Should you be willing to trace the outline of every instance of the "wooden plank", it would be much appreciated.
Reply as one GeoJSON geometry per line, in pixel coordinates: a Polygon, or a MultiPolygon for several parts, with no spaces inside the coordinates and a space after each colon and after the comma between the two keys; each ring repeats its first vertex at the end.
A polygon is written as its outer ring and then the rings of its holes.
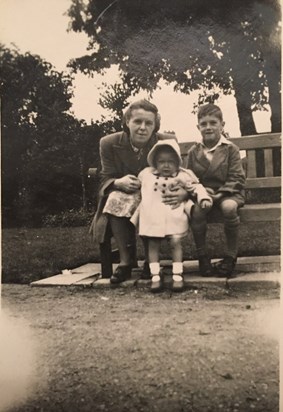
{"type": "Polygon", "coordinates": [[[239,213],[241,222],[264,221],[280,221],[281,215],[281,203],[274,203],[272,204],[255,204],[245,205],[243,208],[239,209],[239,213]]]}
{"type": "Polygon", "coordinates": [[[79,281],[72,285],[77,286],[92,286],[94,282],[95,282],[99,279],[100,275],[101,274],[97,274],[83,279],[79,281]]]}
{"type": "MultiPolygon", "coordinates": [[[[263,134],[234,138],[228,139],[238,146],[240,150],[248,150],[260,148],[264,148],[281,147],[281,134],[277,133],[271,134],[263,134]]],[[[182,156],[186,155],[188,151],[195,143],[195,141],[191,142],[181,142],[179,143],[181,151],[182,156]]]]}
{"type": "Polygon", "coordinates": [[[240,148],[240,150],[247,150],[263,148],[281,147],[281,134],[279,133],[270,134],[272,133],[268,134],[262,134],[250,136],[246,136],[237,138],[231,138],[230,140],[240,148]]]}
{"type": "Polygon", "coordinates": [[[183,156],[185,156],[190,148],[197,142],[194,141],[192,142],[180,142],[179,144],[182,157],[183,156]]]}
{"type": "Polygon", "coordinates": [[[258,177],[257,176],[256,171],[256,154],[255,150],[250,150],[248,151],[247,152],[247,177],[254,178],[258,177]]]}
{"type": "Polygon", "coordinates": [[[90,263],[72,270],[67,273],[63,273],[59,274],[37,281],[31,283],[30,286],[66,286],[76,284],[76,283],[95,275],[99,275],[101,271],[101,265],[97,263],[90,263]]]}
{"type": "Polygon", "coordinates": [[[272,188],[277,188],[281,187],[281,178],[282,177],[278,176],[277,177],[273,177],[253,178],[247,178],[246,181],[245,188],[248,189],[253,189],[272,188]]]}
{"type": "Polygon", "coordinates": [[[266,177],[270,177],[273,176],[273,158],[272,149],[264,149],[264,153],[265,171],[265,175],[266,177]]]}
{"type": "Polygon", "coordinates": [[[92,275],[88,273],[81,273],[77,274],[60,274],[56,275],[37,281],[31,283],[31,286],[63,286],[72,285],[83,279],[87,278],[92,275]]]}

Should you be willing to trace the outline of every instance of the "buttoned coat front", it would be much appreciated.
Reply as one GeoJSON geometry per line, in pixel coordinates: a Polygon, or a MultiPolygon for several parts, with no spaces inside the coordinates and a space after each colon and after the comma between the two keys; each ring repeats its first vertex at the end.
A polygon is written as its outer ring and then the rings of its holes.
{"type": "Polygon", "coordinates": [[[100,141],[100,156],[101,162],[100,183],[98,199],[98,207],[90,227],[90,232],[97,243],[104,243],[108,221],[107,215],[102,213],[107,197],[112,189],[112,185],[115,180],[129,174],[137,176],[144,168],[148,166],[147,159],[147,155],[156,142],[163,139],[175,138],[175,135],[158,133],[153,135],[149,140],[143,150],[141,157],[139,159],[132,148],[128,134],[125,132],[119,132],[103,137],[100,141]]]}
{"type": "Polygon", "coordinates": [[[148,167],[139,174],[139,178],[141,181],[141,196],[142,198],[139,209],[139,236],[158,237],[162,238],[166,236],[185,235],[188,229],[188,217],[189,209],[195,201],[200,202],[205,199],[210,199],[206,191],[192,171],[181,168],[176,177],[163,177],[158,175],[153,167],[148,167]],[[162,195],[166,193],[166,191],[170,191],[170,186],[177,182],[188,190],[192,198],[186,202],[182,202],[177,208],[173,208],[169,205],[163,203],[162,195]],[[185,211],[185,203],[191,205],[186,207],[186,214],[185,211]]]}

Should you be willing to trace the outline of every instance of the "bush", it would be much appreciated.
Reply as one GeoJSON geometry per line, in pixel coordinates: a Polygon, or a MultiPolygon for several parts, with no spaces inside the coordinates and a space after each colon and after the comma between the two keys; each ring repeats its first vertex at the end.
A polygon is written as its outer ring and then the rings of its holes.
{"type": "Polygon", "coordinates": [[[55,215],[48,215],[43,218],[43,227],[76,227],[89,225],[94,215],[94,211],[87,211],[81,208],[77,210],[74,209],[70,209],[55,215]]]}

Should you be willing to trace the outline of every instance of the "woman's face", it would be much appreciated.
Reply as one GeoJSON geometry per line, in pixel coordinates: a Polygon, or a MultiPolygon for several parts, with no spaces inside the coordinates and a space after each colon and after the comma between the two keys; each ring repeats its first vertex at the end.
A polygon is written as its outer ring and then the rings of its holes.
{"type": "Polygon", "coordinates": [[[133,145],[137,147],[141,147],[145,146],[148,141],[151,137],[155,128],[155,114],[149,111],[145,111],[144,109],[134,109],[131,114],[131,117],[126,122],[127,125],[130,131],[130,137],[133,145]]]}

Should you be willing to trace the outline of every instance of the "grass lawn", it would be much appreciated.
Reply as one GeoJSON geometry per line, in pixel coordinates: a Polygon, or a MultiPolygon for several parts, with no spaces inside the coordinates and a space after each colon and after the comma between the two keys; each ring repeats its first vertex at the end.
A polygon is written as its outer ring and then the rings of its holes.
{"type": "MultiPolygon", "coordinates": [[[[68,228],[41,228],[31,229],[23,228],[3,229],[2,234],[2,283],[27,283],[59,273],[66,268],[72,269],[86,263],[99,261],[99,249],[90,240],[87,227],[72,227],[68,228]]],[[[256,224],[252,223],[240,225],[239,256],[280,255],[280,224],[261,222],[256,224]]],[[[208,231],[208,244],[211,257],[223,257],[223,247],[224,237],[222,224],[210,224],[208,231]]],[[[191,232],[184,242],[184,260],[196,259],[191,232]]],[[[161,252],[161,258],[170,258],[170,252],[166,243],[164,243],[161,252]]],[[[138,245],[138,258],[143,259],[142,248],[139,240],[138,245]]]]}

